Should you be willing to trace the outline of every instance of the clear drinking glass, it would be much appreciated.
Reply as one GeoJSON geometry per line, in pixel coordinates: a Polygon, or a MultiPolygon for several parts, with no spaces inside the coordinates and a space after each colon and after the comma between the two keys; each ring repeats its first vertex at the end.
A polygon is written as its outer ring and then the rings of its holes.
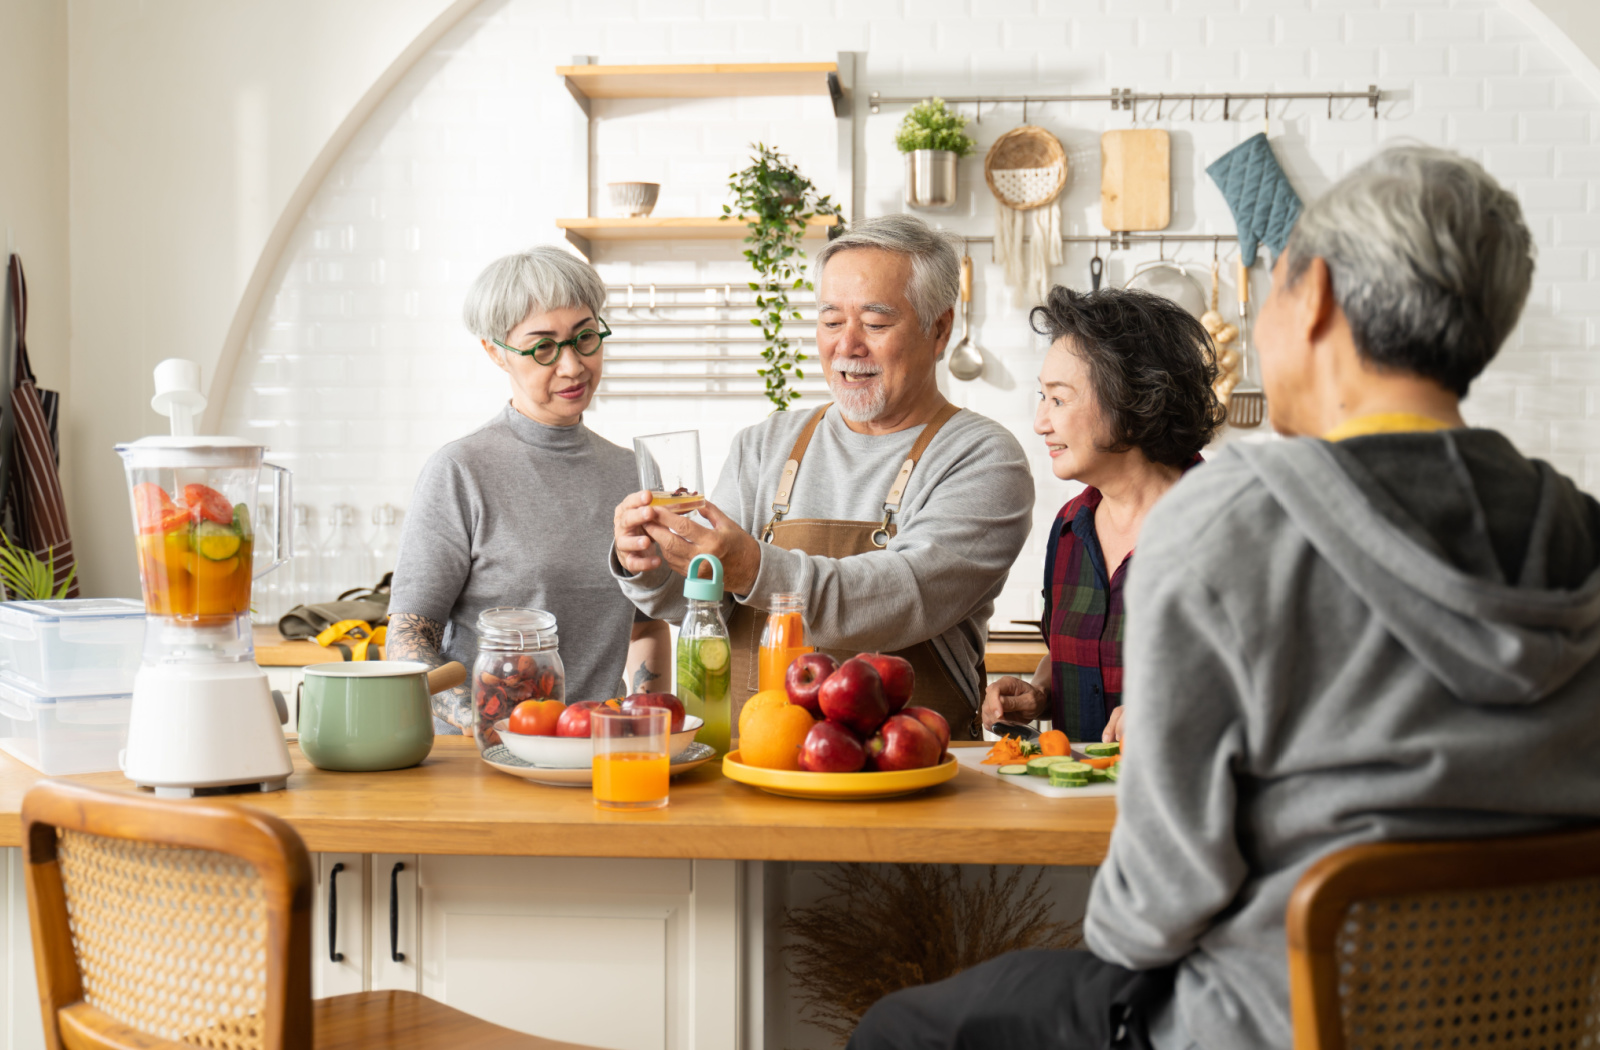
{"type": "Polygon", "coordinates": [[[670,775],[669,738],[670,712],[663,708],[617,711],[602,707],[591,711],[591,735],[593,747],[593,796],[597,807],[621,810],[646,810],[667,806],[670,775]]]}
{"type": "Polygon", "coordinates": [[[691,430],[643,436],[633,439],[641,485],[652,493],[651,505],[662,507],[676,513],[685,514],[700,508],[705,502],[698,431],[691,430]]]}

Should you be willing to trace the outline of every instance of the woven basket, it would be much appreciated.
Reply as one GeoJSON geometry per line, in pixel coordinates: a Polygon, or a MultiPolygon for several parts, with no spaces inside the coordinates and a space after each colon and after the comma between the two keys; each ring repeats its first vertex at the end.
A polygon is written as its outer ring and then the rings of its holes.
{"type": "Polygon", "coordinates": [[[1052,133],[1034,125],[1022,125],[1003,134],[988,151],[984,165],[985,179],[994,195],[1009,207],[1016,210],[1030,210],[1045,206],[1055,200],[1066,184],[1069,165],[1064,147],[1052,133]]]}

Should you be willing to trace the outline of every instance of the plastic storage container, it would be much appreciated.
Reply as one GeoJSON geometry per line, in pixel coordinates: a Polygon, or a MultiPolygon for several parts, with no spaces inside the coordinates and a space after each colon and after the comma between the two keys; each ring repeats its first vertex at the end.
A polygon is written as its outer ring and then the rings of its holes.
{"type": "Polygon", "coordinates": [[[130,599],[80,599],[0,603],[0,675],[38,694],[54,697],[127,694],[131,692],[134,676],[140,667],[145,629],[144,603],[130,599]]]}
{"type": "Polygon", "coordinates": [[[39,694],[12,681],[0,681],[0,749],[49,776],[112,771],[119,770],[119,754],[126,746],[132,703],[131,694],[64,697],[39,694]]]}

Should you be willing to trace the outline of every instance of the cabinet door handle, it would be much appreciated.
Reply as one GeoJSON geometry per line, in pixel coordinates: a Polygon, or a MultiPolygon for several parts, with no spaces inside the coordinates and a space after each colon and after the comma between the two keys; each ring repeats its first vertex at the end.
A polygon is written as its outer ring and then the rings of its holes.
{"type": "Polygon", "coordinates": [[[337,876],[345,867],[342,862],[337,862],[330,871],[329,882],[328,917],[328,938],[329,956],[331,961],[336,963],[344,961],[344,954],[336,950],[337,924],[337,876]]]}
{"type": "Polygon", "coordinates": [[[401,962],[405,961],[405,955],[398,951],[399,911],[398,896],[398,874],[406,868],[403,862],[396,862],[391,870],[390,885],[389,920],[389,927],[391,947],[391,960],[395,962],[401,962]]]}

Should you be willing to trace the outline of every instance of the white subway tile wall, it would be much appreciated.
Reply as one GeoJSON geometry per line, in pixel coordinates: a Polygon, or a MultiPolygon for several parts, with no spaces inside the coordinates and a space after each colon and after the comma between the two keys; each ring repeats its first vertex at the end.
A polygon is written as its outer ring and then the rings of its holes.
{"type": "MultiPolygon", "coordinates": [[[[460,324],[460,304],[470,280],[493,258],[531,244],[561,242],[555,218],[583,214],[586,192],[573,144],[582,117],[552,69],[584,53],[608,63],[831,60],[839,50],[864,52],[857,70],[865,215],[901,212],[902,162],[892,143],[903,106],[866,114],[864,96],[1096,91],[1115,85],[1150,92],[1386,89],[1379,120],[1360,102],[1278,102],[1267,116],[1260,101],[1199,105],[1144,106],[1135,120],[1102,104],[1030,104],[1027,117],[1062,138],[1072,174],[1061,204],[1067,233],[1099,233],[1098,138],[1108,128],[1161,125],[1173,133],[1173,232],[1232,233],[1233,221],[1204,166],[1264,126],[1301,196],[1312,197],[1386,141],[1409,138],[1445,145],[1478,159],[1520,194],[1540,248],[1538,279],[1523,323],[1466,404],[1472,422],[1502,429],[1527,453],[1546,458],[1590,489],[1600,484],[1600,217],[1600,103],[1516,17],[1491,0],[842,0],[796,6],[750,0],[490,1],[447,36],[406,78],[336,164],[286,250],[273,294],[256,320],[225,412],[225,431],[263,441],[293,471],[302,503],[406,506],[419,466],[435,448],[485,422],[507,398],[506,381],[460,324]]],[[[720,215],[728,179],[757,140],[784,150],[824,190],[849,203],[849,187],[838,185],[835,123],[826,97],[596,101],[592,167],[597,214],[609,214],[604,184],[632,179],[662,183],[656,215],[720,215]]],[[[1031,426],[1041,345],[980,243],[973,335],[986,354],[986,375],[972,384],[942,379],[952,400],[1006,423],[1033,458],[1038,495],[1034,534],[996,611],[995,626],[1036,616],[1047,525],[1074,488],[1054,479],[1031,426]]],[[[619,445],[641,433],[700,428],[709,479],[716,477],[733,433],[767,414],[763,399],[601,397],[586,422],[619,445]]],[[[642,242],[600,246],[596,265],[610,284],[736,283],[748,276],[737,243],[642,242]]],[[[980,148],[961,165],[962,195],[953,210],[924,216],[967,236],[993,233],[992,202],[982,180],[982,151],[1022,119],[1021,106],[988,104],[970,128],[980,148]]],[[[1070,246],[1054,280],[1086,288],[1092,246],[1070,246]]],[[[1106,279],[1122,283],[1157,247],[1107,253],[1106,279]]],[[[1203,277],[1212,260],[1209,245],[1167,249],[1203,277]]],[[[1265,265],[1257,264],[1255,297],[1266,292],[1265,265]]],[[[1236,297],[1224,266],[1223,310],[1236,297]]]]}

